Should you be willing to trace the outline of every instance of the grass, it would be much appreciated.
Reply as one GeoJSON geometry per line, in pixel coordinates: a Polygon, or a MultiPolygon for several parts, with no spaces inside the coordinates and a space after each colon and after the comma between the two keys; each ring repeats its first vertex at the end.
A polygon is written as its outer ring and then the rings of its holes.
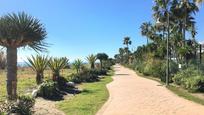
{"type": "MultiPolygon", "coordinates": [[[[29,68],[22,68],[18,70],[18,82],[17,87],[18,95],[20,95],[31,92],[33,88],[36,88],[37,87],[35,77],[35,72],[34,72],[29,68]]],[[[1,70],[0,73],[0,102],[4,101],[6,98],[6,74],[5,70],[1,70]]],[[[66,69],[61,71],[61,75],[66,77],[70,75],[72,73],[74,73],[74,71],[70,69],[66,69]]],[[[50,79],[51,77],[49,76],[52,76],[52,72],[50,70],[46,70],[44,73],[45,77],[45,79],[50,79]]]]}
{"type": "Polygon", "coordinates": [[[111,72],[111,74],[103,79],[102,78],[99,82],[89,83],[84,83],[80,85],[80,88],[84,89],[82,93],[77,95],[72,98],[71,99],[62,101],[57,104],[58,108],[63,111],[68,115],[95,115],[96,113],[102,106],[107,100],[109,96],[108,89],[107,91],[106,85],[112,81],[111,75],[113,75],[113,72],[111,72]]]}
{"type": "Polygon", "coordinates": [[[198,98],[200,97],[195,96],[183,89],[182,88],[171,85],[170,84],[167,88],[171,91],[175,93],[177,95],[191,101],[198,103],[202,105],[204,105],[204,99],[198,98]]]}

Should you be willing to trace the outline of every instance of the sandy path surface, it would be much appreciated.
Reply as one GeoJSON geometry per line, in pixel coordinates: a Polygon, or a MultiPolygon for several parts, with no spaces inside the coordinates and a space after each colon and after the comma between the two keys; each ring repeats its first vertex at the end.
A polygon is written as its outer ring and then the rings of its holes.
{"type": "Polygon", "coordinates": [[[107,85],[110,95],[109,99],[102,108],[98,111],[97,115],[204,115],[204,106],[195,103],[184,99],[180,97],[179,97],[171,92],[163,86],[161,86],[158,82],[143,78],[136,75],[135,72],[126,68],[116,65],[114,68],[116,72],[115,73],[114,78],[113,76],[114,81],[107,85]]]}

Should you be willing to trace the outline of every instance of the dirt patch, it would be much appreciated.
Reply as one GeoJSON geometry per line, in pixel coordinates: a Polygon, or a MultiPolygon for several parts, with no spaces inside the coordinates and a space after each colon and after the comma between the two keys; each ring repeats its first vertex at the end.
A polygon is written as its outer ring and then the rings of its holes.
{"type": "MultiPolygon", "coordinates": [[[[54,101],[46,100],[42,98],[37,98],[35,104],[34,109],[33,107],[34,115],[65,115],[65,113],[57,109],[56,104],[61,101],[54,101]]],[[[68,94],[64,96],[64,99],[67,100],[74,96],[75,95],[69,94],[68,94]]]]}

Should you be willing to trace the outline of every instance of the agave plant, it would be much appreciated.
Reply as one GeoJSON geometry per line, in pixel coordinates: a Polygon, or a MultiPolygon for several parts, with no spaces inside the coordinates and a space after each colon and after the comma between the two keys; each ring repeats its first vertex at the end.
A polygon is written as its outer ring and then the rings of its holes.
{"type": "Polygon", "coordinates": [[[44,74],[44,70],[46,69],[48,62],[48,56],[43,56],[37,55],[36,57],[32,56],[30,57],[32,58],[28,58],[28,62],[26,62],[28,66],[30,66],[33,70],[34,71],[36,72],[36,82],[38,85],[42,83],[43,82],[44,74]]]}
{"type": "Polygon", "coordinates": [[[76,69],[77,74],[79,74],[83,65],[83,61],[79,59],[78,59],[74,61],[73,64],[73,68],[76,69]]]}
{"type": "Polygon", "coordinates": [[[68,60],[69,61],[66,57],[61,57],[63,58],[51,58],[48,63],[48,65],[52,71],[53,77],[52,75],[53,79],[52,77],[53,81],[56,81],[59,76],[60,78],[60,70],[65,68],[68,64],[68,60]]]}
{"type": "Polygon", "coordinates": [[[86,58],[89,63],[91,67],[91,69],[94,69],[95,67],[95,62],[97,59],[98,58],[94,55],[92,54],[87,57],[86,58]]]}

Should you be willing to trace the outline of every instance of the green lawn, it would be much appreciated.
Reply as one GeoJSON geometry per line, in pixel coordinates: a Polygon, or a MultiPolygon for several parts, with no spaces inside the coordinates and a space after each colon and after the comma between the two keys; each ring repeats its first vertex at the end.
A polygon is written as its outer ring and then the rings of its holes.
{"type": "Polygon", "coordinates": [[[107,76],[99,82],[89,83],[85,83],[80,85],[80,89],[81,87],[84,91],[81,93],[68,100],[66,100],[62,101],[57,104],[58,108],[63,111],[68,115],[95,115],[96,113],[102,106],[107,100],[109,96],[108,89],[107,91],[106,84],[107,84],[111,82],[112,80],[111,76],[114,73],[111,73],[111,75],[107,76]]]}
{"type": "MultiPolygon", "coordinates": [[[[23,95],[24,94],[33,91],[30,89],[37,87],[35,79],[35,72],[34,72],[29,68],[22,68],[24,69],[19,69],[18,72],[18,83],[17,90],[19,95],[23,95]]],[[[4,101],[6,98],[6,74],[5,70],[1,70],[0,73],[0,102],[4,101]]],[[[62,76],[66,77],[75,71],[72,70],[70,69],[64,69],[66,70],[62,70],[61,73],[62,76]]],[[[52,72],[50,70],[46,70],[44,73],[46,79],[50,79],[50,77],[48,76],[52,76],[52,72]]]]}

